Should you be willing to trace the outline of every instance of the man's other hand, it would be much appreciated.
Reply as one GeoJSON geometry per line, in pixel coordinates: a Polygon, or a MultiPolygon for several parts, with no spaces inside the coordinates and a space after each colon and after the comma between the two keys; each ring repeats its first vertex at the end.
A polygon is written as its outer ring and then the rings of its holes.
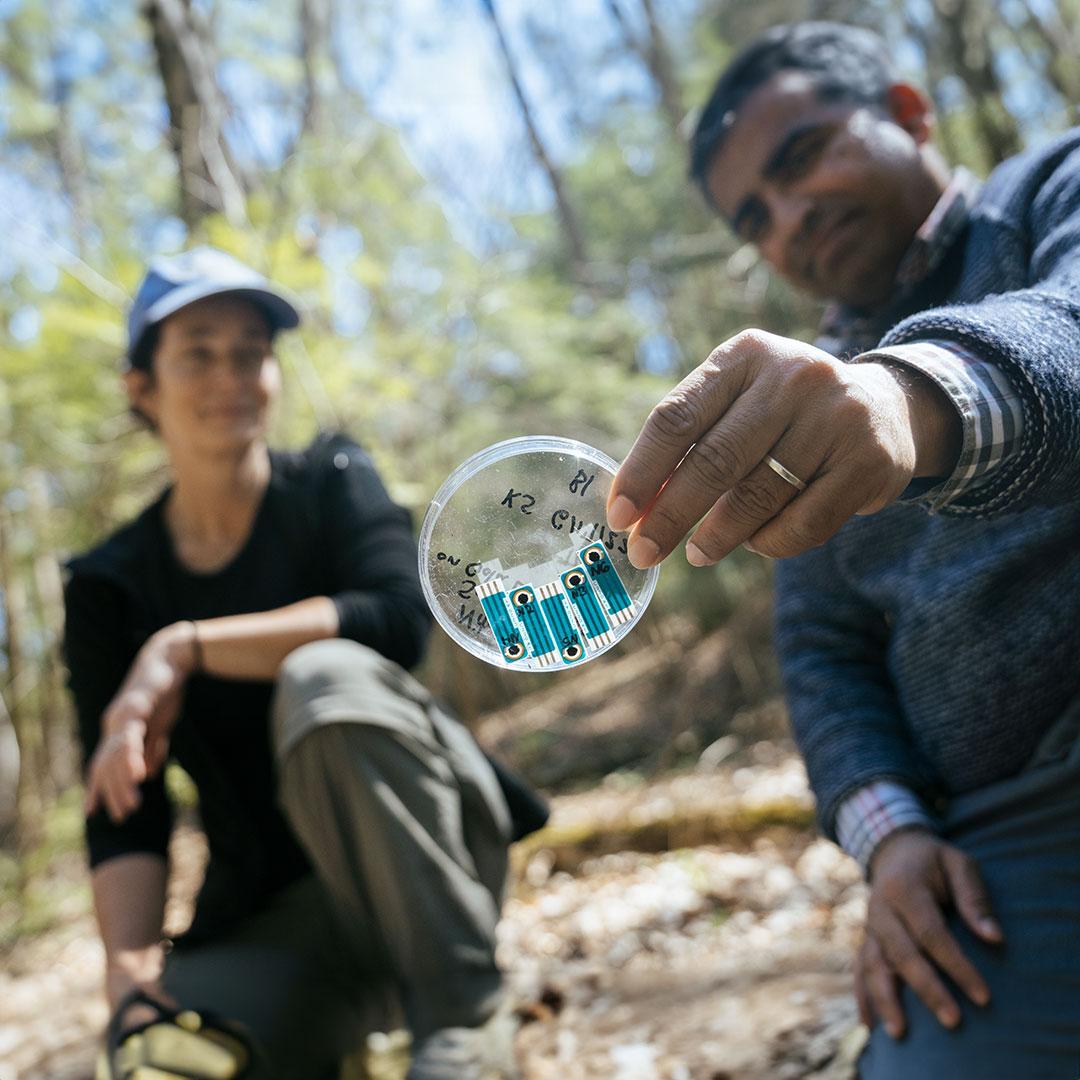
{"type": "Polygon", "coordinates": [[[975,861],[961,850],[922,830],[897,831],[886,838],[874,853],[870,867],[870,892],[864,941],[857,959],[855,975],[856,993],[861,1019],[869,1027],[878,1016],[893,1039],[902,1037],[907,1027],[898,991],[898,980],[904,980],[944,1027],[955,1028],[961,1020],[960,1009],[938,974],[944,972],[976,1005],[985,1006],[990,996],[986,983],[947,928],[944,912],[954,908],[973,933],[986,942],[998,945],[1003,939],[975,861]]]}
{"type": "Polygon", "coordinates": [[[812,345],[751,329],[722,344],[654,408],[612,484],[607,512],[612,529],[633,528],[629,542],[629,559],[640,568],[658,563],[700,522],[687,546],[687,558],[696,565],[714,564],[742,543],[773,558],[793,556],[823,543],[854,515],[874,513],[897,499],[914,477],[949,476],[959,455],[962,432],[960,416],[943,391],[925,376],[891,363],[846,364],[812,345]],[[768,465],[769,456],[806,485],[803,491],[768,465]]]}

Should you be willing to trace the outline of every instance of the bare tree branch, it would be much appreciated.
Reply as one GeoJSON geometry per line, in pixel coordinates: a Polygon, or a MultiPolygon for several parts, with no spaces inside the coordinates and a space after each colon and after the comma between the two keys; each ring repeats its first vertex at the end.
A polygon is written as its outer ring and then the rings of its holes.
{"type": "Polygon", "coordinates": [[[661,105],[676,135],[683,139],[683,123],[685,115],[668,48],[654,8],[653,0],[641,0],[648,28],[648,41],[642,42],[634,32],[618,0],[606,0],[606,7],[613,20],[619,28],[626,45],[640,58],[652,77],[660,95],[661,105]]]}
{"type": "Polygon", "coordinates": [[[23,218],[19,218],[5,207],[0,207],[0,212],[16,231],[7,235],[8,241],[22,242],[40,256],[49,251],[56,264],[95,296],[121,311],[126,311],[131,299],[124,289],[103,275],[86,261],[40,229],[31,225],[23,218]]]}
{"type": "Polygon", "coordinates": [[[568,198],[560,171],[551,158],[539,133],[531,107],[525,94],[493,0],[481,0],[481,4],[492,26],[514,95],[520,110],[534,155],[544,171],[554,194],[561,230],[573,264],[577,268],[587,262],[585,241],[577,216],[568,198]]]}
{"type": "Polygon", "coordinates": [[[299,20],[300,24],[300,48],[304,77],[304,102],[298,139],[310,130],[316,129],[320,123],[321,103],[318,75],[318,63],[326,48],[330,17],[330,0],[300,0],[299,20]]]}
{"type": "Polygon", "coordinates": [[[641,0],[649,30],[648,45],[645,54],[646,63],[660,90],[662,104],[675,132],[681,135],[685,111],[682,105],[677,81],[675,77],[670,53],[656,14],[653,0],[641,0]]]}
{"type": "Polygon", "coordinates": [[[61,64],[54,48],[51,67],[52,96],[56,106],[56,125],[51,134],[52,152],[57,165],[62,191],[71,210],[73,239],[80,258],[86,258],[86,229],[89,219],[83,164],[80,147],[73,126],[70,107],[71,101],[72,83],[70,77],[62,74],[61,64]]]}

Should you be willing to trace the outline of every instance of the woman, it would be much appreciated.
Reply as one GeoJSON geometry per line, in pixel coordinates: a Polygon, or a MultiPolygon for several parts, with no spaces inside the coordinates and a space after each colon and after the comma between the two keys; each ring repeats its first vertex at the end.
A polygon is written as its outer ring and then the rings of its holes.
{"type": "Polygon", "coordinates": [[[259,1048],[266,1076],[304,1078],[335,1075],[339,1058],[356,1046],[393,989],[415,1039],[411,1077],[513,1075],[493,941],[512,823],[496,774],[471,739],[404,670],[419,659],[430,623],[418,583],[408,514],[391,502],[363,450],[342,436],[321,436],[300,453],[280,453],[266,446],[267,417],[281,387],[273,337],[300,322],[295,306],[263,278],[221,252],[206,248],[154,263],[141,285],[129,322],[127,389],[132,407],[156,432],[169,459],[173,484],[135,520],[70,565],[65,645],[88,770],[85,807],[94,899],[107,960],[107,995],[114,1010],[134,991],[187,1008],[212,1010],[245,1026],[259,1048]],[[161,938],[171,817],[161,774],[171,754],[197,785],[211,858],[191,929],[168,956],[161,938]]]}

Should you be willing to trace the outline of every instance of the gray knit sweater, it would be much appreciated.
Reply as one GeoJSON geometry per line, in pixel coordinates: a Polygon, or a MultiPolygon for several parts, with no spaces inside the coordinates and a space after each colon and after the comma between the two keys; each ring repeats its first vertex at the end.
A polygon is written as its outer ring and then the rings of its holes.
{"type": "Polygon", "coordinates": [[[1004,371],[1023,398],[1025,427],[1019,448],[987,480],[934,515],[919,503],[900,502],[873,516],[853,519],[825,546],[777,565],[776,640],[795,733],[817,797],[821,824],[831,837],[838,804],[852,791],[875,779],[896,778],[930,803],[1015,774],[1080,685],[1080,128],[1041,148],[1009,160],[991,174],[972,210],[970,222],[931,277],[880,317],[881,345],[927,340],[955,340],[1004,371]]]}

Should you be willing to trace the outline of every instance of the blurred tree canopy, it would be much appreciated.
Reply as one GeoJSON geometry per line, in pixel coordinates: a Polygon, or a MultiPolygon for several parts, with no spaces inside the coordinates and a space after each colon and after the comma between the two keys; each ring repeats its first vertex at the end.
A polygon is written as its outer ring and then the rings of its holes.
{"type": "MultiPolygon", "coordinates": [[[[1005,156],[1077,121],[1080,81],[1080,0],[573,0],[550,6],[515,0],[141,0],[0,0],[0,468],[0,793],[19,782],[23,842],[33,831],[35,809],[76,778],[58,651],[61,562],[139,509],[163,481],[161,452],[128,416],[118,377],[126,305],[149,256],[204,241],[228,249],[299,294],[309,312],[303,330],[280,341],[287,388],[274,437],[296,445],[321,425],[347,428],[370,449],[397,497],[420,515],[438,484],[467,455],[497,439],[525,433],[573,435],[621,456],[654,401],[718,342],[750,324],[811,338],[819,311],[769,276],[753,251],[726,233],[687,184],[685,146],[695,115],[720,67],[750,36],[774,22],[813,16],[865,24],[886,34],[902,71],[928,88],[939,111],[941,143],[949,158],[984,173],[1005,156]]],[[[657,610],[690,613],[702,629],[715,624],[748,589],[767,588],[767,568],[740,552],[717,570],[712,592],[674,565],[665,571],[657,610]]],[[[460,681],[442,687],[466,713],[494,699],[467,697],[460,681]]],[[[0,801],[0,828],[15,822],[13,803],[0,801]]]]}

